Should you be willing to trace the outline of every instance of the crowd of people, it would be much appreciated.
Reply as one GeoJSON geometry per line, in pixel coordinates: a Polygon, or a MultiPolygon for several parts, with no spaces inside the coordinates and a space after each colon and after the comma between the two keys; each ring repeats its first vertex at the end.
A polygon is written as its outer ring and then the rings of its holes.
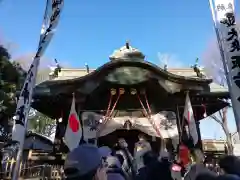
{"type": "Polygon", "coordinates": [[[117,144],[112,148],[105,146],[98,147],[92,144],[87,143],[83,143],[68,154],[65,161],[64,172],[67,180],[162,180],[228,180],[240,180],[240,161],[237,157],[231,156],[226,156],[219,160],[219,164],[221,171],[215,171],[207,167],[204,162],[196,161],[186,159],[186,155],[187,151],[183,150],[185,148],[179,147],[179,153],[175,159],[171,159],[166,155],[160,155],[152,151],[150,144],[143,136],[140,136],[138,141],[135,145],[134,153],[132,155],[128,149],[128,145],[124,139],[119,139],[117,144]]]}

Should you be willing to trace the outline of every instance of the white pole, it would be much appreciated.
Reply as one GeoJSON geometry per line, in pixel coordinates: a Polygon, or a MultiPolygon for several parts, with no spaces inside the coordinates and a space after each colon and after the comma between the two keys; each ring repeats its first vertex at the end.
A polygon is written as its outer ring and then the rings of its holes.
{"type": "MultiPolygon", "coordinates": [[[[55,1],[52,0],[50,5],[50,1],[48,0],[46,6],[44,18],[44,22],[42,27],[41,32],[39,44],[37,52],[33,60],[33,62],[28,72],[24,85],[29,93],[28,96],[28,101],[26,102],[23,100],[27,97],[23,97],[22,92],[24,92],[24,87],[22,90],[17,104],[17,108],[23,107],[24,109],[24,125],[15,123],[15,128],[12,134],[12,139],[16,141],[19,141],[19,147],[17,155],[16,163],[14,169],[12,180],[18,180],[19,178],[20,165],[21,163],[24,146],[25,137],[27,129],[27,125],[28,115],[30,108],[32,100],[32,95],[36,80],[37,72],[40,59],[50,42],[52,38],[58,23],[61,11],[63,4],[63,0],[55,1]],[[47,14],[48,7],[52,7],[51,17],[49,17],[50,22],[49,24],[45,24],[48,19],[45,18],[47,18],[46,14],[47,14]]],[[[18,114],[18,118],[20,118],[19,116],[18,114]]],[[[18,119],[21,120],[23,119],[18,119]]]]}
{"type": "MultiPolygon", "coordinates": [[[[23,150],[24,146],[24,143],[20,143],[19,145],[18,154],[17,152],[17,157],[14,169],[13,176],[12,180],[18,180],[18,179],[20,172],[20,166],[22,159],[23,150]]],[[[25,134],[26,134],[24,131],[24,136],[25,138],[25,134]]]]}
{"type": "Polygon", "coordinates": [[[228,72],[227,61],[225,56],[223,47],[221,42],[220,33],[217,27],[216,18],[214,9],[213,5],[212,0],[209,0],[209,3],[211,10],[214,26],[214,27],[216,34],[218,42],[220,53],[223,65],[224,71],[225,71],[226,79],[228,87],[229,93],[230,93],[230,97],[232,100],[232,107],[236,123],[237,129],[240,138],[240,131],[238,123],[239,119],[240,121],[240,116],[239,118],[236,108],[236,104],[234,100],[233,101],[234,95],[233,97],[233,92],[231,84],[231,78],[229,73],[228,72]]]}

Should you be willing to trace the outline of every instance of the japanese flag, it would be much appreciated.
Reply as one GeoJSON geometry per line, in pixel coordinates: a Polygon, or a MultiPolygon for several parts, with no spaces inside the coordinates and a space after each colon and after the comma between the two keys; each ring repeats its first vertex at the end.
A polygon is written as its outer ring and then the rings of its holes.
{"type": "Polygon", "coordinates": [[[190,101],[189,94],[187,93],[185,102],[184,115],[184,119],[187,121],[188,125],[189,134],[191,137],[193,141],[193,144],[196,145],[198,141],[198,135],[196,127],[196,123],[194,117],[192,106],[190,101]]]}
{"type": "Polygon", "coordinates": [[[65,133],[65,142],[69,149],[71,151],[78,146],[82,136],[82,130],[78,115],[75,108],[75,96],[73,95],[72,103],[70,112],[68,120],[68,124],[65,133]]]}

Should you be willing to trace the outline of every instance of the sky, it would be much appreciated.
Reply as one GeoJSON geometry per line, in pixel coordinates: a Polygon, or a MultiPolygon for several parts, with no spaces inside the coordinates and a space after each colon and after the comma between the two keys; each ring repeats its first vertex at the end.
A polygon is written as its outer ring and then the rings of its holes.
{"type": "MultiPolygon", "coordinates": [[[[158,54],[168,54],[174,57],[169,63],[169,67],[173,67],[177,66],[188,67],[194,63],[197,56],[200,60],[210,40],[215,37],[212,20],[211,13],[209,9],[208,0],[201,0],[169,1],[165,0],[161,1],[157,0],[144,1],[134,0],[129,1],[125,0],[118,1],[106,0],[99,1],[91,0],[84,1],[76,0],[65,0],[63,12],[56,32],[44,56],[52,59],[56,58],[61,63],[71,67],[83,67],[86,62],[91,68],[95,68],[109,61],[108,57],[114,50],[124,45],[128,39],[132,46],[140,49],[146,56],[147,61],[159,64],[160,62],[158,54]]],[[[10,45],[12,57],[16,58],[23,55],[35,52],[38,44],[43,15],[46,1],[42,0],[2,0],[0,3],[0,41],[10,45]]],[[[202,123],[202,133],[204,138],[219,138],[224,136],[219,126],[211,120],[207,120],[202,123]]],[[[230,124],[231,130],[234,130],[234,121],[230,112],[230,124]]]]}

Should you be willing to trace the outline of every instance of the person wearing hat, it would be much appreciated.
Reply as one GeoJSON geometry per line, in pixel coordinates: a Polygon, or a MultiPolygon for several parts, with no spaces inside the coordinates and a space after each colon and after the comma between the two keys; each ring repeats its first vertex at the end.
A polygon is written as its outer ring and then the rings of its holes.
{"type": "Polygon", "coordinates": [[[111,156],[112,152],[112,150],[107,146],[102,146],[98,148],[99,152],[104,160],[109,156],[111,156]]]}
{"type": "Polygon", "coordinates": [[[219,161],[219,165],[224,174],[231,174],[236,175],[240,177],[240,159],[238,157],[231,155],[226,155],[228,156],[223,156],[219,161]]]}
{"type": "Polygon", "coordinates": [[[128,175],[122,170],[122,166],[118,158],[114,156],[109,156],[106,158],[107,170],[107,174],[108,180],[124,180],[129,179],[128,175]]]}
{"type": "Polygon", "coordinates": [[[107,180],[106,168],[102,160],[102,156],[99,150],[96,146],[89,144],[83,144],[76,148],[67,155],[64,166],[64,172],[67,180],[107,180]]]}
{"type": "Polygon", "coordinates": [[[134,163],[135,167],[137,170],[137,171],[143,167],[144,167],[143,159],[143,155],[147,152],[151,151],[152,150],[151,147],[150,143],[147,140],[144,134],[139,134],[138,138],[139,140],[139,141],[135,143],[134,154],[134,163]]]}

